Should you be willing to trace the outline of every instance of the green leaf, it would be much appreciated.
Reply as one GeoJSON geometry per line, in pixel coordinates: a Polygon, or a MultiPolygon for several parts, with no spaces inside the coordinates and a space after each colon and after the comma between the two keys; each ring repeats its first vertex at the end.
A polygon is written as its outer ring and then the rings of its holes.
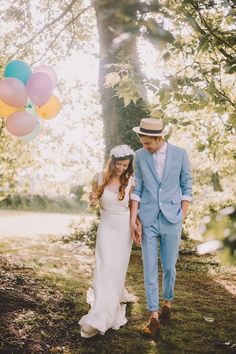
{"type": "Polygon", "coordinates": [[[170,52],[168,51],[160,58],[164,60],[164,61],[168,61],[171,57],[170,52]]]}
{"type": "Polygon", "coordinates": [[[208,35],[204,35],[200,37],[199,46],[198,44],[197,52],[201,52],[200,51],[204,52],[208,49],[209,45],[209,35],[207,34],[208,35]]]}
{"type": "Polygon", "coordinates": [[[176,99],[178,101],[182,101],[183,100],[183,96],[179,93],[176,92],[174,95],[174,99],[176,99]]]}
{"type": "Polygon", "coordinates": [[[200,142],[199,141],[196,145],[196,149],[200,152],[204,151],[206,147],[206,145],[200,142]]]}
{"type": "Polygon", "coordinates": [[[130,103],[132,100],[132,96],[130,94],[126,93],[123,95],[124,103],[124,107],[127,107],[130,103]]]}
{"type": "Polygon", "coordinates": [[[111,72],[113,73],[108,73],[105,78],[105,86],[108,87],[112,87],[112,88],[120,82],[121,78],[119,74],[115,72],[111,72]]]}
{"type": "Polygon", "coordinates": [[[179,107],[180,111],[185,112],[191,111],[192,109],[192,104],[184,103],[180,104],[179,107]]]}
{"type": "Polygon", "coordinates": [[[230,116],[229,117],[228,121],[231,125],[232,124],[233,127],[236,127],[236,113],[232,113],[228,115],[230,116]]]}
{"type": "Polygon", "coordinates": [[[157,119],[161,118],[162,119],[164,114],[162,110],[160,109],[152,109],[150,113],[151,117],[155,118],[159,118],[157,119]]]}
{"type": "Polygon", "coordinates": [[[151,19],[150,20],[144,21],[142,21],[142,25],[143,23],[147,28],[150,36],[156,38],[156,39],[160,39],[167,42],[172,43],[174,42],[174,37],[170,32],[166,30],[155,21],[156,20],[151,19]]]}
{"type": "Polygon", "coordinates": [[[216,91],[216,87],[214,82],[212,80],[208,86],[207,91],[210,95],[213,95],[216,91]]]}

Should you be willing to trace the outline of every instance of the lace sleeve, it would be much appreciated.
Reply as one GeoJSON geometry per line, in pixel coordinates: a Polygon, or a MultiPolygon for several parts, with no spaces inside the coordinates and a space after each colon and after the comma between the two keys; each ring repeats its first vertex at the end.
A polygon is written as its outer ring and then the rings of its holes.
{"type": "Polygon", "coordinates": [[[130,179],[130,184],[131,188],[134,188],[135,186],[135,180],[134,176],[131,176],[130,179]]]}

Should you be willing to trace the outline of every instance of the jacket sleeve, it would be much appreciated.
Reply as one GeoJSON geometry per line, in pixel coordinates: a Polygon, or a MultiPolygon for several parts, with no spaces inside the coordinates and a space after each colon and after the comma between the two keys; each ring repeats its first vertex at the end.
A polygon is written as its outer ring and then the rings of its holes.
{"type": "MultiPolygon", "coordinates": [[[[135,195],[141,198],[143,187],[143,180],[140,168],[140,163],[139,159],[137,155],[135,155],[134,166],[135,184],[135,185],[134,189],[132,193],[133,197],[135,195]]],[[[132,198],[131,196],[131,198],[135,200],[135,198],[132,198]]]]}
{"type": "Polygon", "coordinates": [[[182,193],[182,195],[189,198],[184,198],[182,199],[191,200],[192,194],[192,175],[189,160],[186,151],[184,151],[182,163],[182,165],[180,177],[180,185],[182,193]]]}

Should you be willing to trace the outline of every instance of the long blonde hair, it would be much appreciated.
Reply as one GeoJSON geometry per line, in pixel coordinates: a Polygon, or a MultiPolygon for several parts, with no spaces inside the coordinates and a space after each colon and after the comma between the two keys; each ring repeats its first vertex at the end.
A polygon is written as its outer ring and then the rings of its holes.
{"type": "Polygon", "coordinates": [[[98,187],[97,193],[97,197],[100,199],[104,191],[105,186],[108,184],[114,171],[115,167],[117,161],[127,160],[130,159],[128,167],[122,174],[119,179],[120,180],[120,184],[118,194],[118,200],[120,201],[124,199],[125,194],[125,190],[128,184],[129,179],[133,174],[133,156],[129,156],[120,158],[115,158],[113,155],[108,161],[104,170],[103,171],[103,184],[98,187]]]}

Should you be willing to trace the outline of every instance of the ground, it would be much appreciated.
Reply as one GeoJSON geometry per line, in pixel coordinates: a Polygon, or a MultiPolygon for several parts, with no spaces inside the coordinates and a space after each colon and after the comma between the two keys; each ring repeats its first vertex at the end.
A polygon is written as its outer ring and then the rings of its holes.
{"type": "Polygon", "coordinates": [[[145,300],[143,282],[141,253],[139,249],[133,249],[127,277],[127,289],[138,297],[137,303],[128,305],[127,310],[128,324],[118,331],[110,330],[103,336],[97,336],[88,340],[80,338],[78,321],[88,309],[85,299],[86,291],[91,282],[93,259],[93,251],[79,243],[64,244],[61,240],[62,235],[67,231],[66,227],[73,215],[1,212],[0,217],[1,222],[0,249],[0,274],[2,294],[7,294],[8,299],[1,298],[0,291],[0,354],[32,353],[111,354],[141,353],[179,354],[186,353],[236,353],[236,308],[235,304],[236,284],[236,276],[235,267],[220,266],[216,256],[198,256],[195,251],[195,242],[183,241],[177,269],[177,279],[175,297],[173,308],[173,320],[171,326],[162,328],[160,339],[153,341],[142,338],[141,330],[148,318],[145,300]],[[1,306],[3,299],[6,305],[1,306]],[[16,298],[11,299],[12,293],[16,298]]]}

